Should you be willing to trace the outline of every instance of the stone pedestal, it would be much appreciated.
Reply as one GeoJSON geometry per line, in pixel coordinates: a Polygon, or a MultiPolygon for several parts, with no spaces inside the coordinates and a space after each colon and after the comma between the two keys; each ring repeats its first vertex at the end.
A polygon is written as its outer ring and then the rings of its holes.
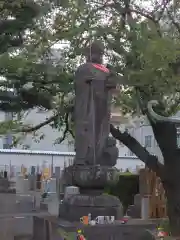
{"type": "Polygon", "coordinates": [[[63,204],[60,204],[59,213],[60,218],[67,219],[65,220],[72,221],[80,221],[81,216],[86,216],[90,213],[92,218],[94,219],[98,216],[115,216],[115,219],[121,219],[123,216],[123,207],[121,203],[117,197],[105,194],[103,194],[96,196],[87,195],[81,194],[77,194],[79,195],[74,195],[69,198],[68,200],[64,200],[63,204]]]}
{"type": "Polygon", "coordinates": [[[90,214],[92,215],[92,218],[96,218],[98,216],[115,216],[115,219],[120,219],[123,215],[123,209],[122,205],[120,201],[117,197],[106,194],[103,194],[104,187],[108,184],[115,182],[117,177],[117,170],[114,168],[106,166],[88,166],[71,166],[67,168],[64,175],[67,183],[70,185],[74,185],[78,186],[80,190],[80,194],[76,194],[69,197],[70,198],[65,198],[63,204],[60,204],[59,216],[67,220],[72,221],[78,221],[83,216],[90,214]]]}

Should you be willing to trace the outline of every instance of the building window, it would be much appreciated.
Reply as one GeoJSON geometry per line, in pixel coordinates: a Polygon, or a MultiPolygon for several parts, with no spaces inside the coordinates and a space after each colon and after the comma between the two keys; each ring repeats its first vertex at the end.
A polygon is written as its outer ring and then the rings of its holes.
{"type": "Polygon", "coordinates": [[[152,145],[152,136],[151,135],[147,135],[146,137],[145,135],[145,147],[151,147],[152,145]]]}
{"type": "Polygon", "coordinates": [[[13,139],[11,134],[6,135],[3,139],[3,149],[7,149],[11,148],[11,147],[13,143],[13,139]]]}
{"type": "Polygon", "coordinates": [[[134,153],[133,152],[129,150],[128,155],[130,156],[134,156],[134,153]]]}
{"type": "Polygon", "coordinates": [[[10,148],[9,144],[3,144],[3,149],[10,149],[10,148]]]}

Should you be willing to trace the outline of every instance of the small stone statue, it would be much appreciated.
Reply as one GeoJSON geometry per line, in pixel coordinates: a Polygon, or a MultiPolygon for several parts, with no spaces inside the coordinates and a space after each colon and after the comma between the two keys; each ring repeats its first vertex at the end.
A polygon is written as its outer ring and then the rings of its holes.
{"type": "Polygon", "coordinates": [[[113,82],[109,69],[105,67],[102,63],[104,51],[103,45],[99,42],[93,42],[86,50],[86,63],[80,66],[77,71],[75,77],[75,146],[76,154],[75,165],[102,165],[111,166],[115,165],[118,155],[118,151],[116,147],[116,141],[109,138],[110,128],[110,114],[111,102],[112,98],[111,89],[116,89],[116,82],[113,82]]]}

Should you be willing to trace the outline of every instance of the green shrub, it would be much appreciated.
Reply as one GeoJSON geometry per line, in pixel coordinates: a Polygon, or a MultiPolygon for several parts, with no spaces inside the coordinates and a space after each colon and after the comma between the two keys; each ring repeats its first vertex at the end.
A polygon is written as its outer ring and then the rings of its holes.
{"type": "Polygon", "coordinates": [[[105,193],[119,197],[119,198],[123,205],[124,209],[125,213],[126,211],[128,206],[133,204],[134,202],[134,195],[138,193],[139,193],[139,175],[135,175],[130,173],[126,173],[124,174],[120,174],[117,183],[109,185],[105,187],[105,193]]]}
{"type": "Polygon", "coordinates": [[[161,221],[158,227],[160,229],[162,229],[166,232],[170,233],[170,229],[169,220],[167,219],[165,219],[161,221]]]}

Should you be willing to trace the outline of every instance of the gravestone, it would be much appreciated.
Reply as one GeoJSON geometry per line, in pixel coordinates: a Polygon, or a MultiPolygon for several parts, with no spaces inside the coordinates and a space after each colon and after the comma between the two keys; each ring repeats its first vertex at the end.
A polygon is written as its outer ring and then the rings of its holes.
{"type": "Polygon", "coordinates": [[[34,203],[35,199],[33,195],[24,194],[26,195],[21,194],[17,194],[19,195],[16,195],[16,205],[18,212],[33,212],[31,211],[35,210],[35,201],[34,203]]]}
{"type": "Polygon", "coordinates": [[[8,193],[10,185],[10,183],[8,179],[9,178],[0,178],[0,193],[8,193]]]}
{"type": "Polygon", "coordinates": [[[55,172],[53,177],[57,178],[56,179],[57,189],[57,194],[59,197],[60,193],[60,188],[61,184],[60,186],[61,176],[61,168],[58,166],[55,167],[55,172]]]}
{"type": "Polygon", "coordinates": [[[17,211],[22,212],[32,212],[35,208],[35,199],[34,195],[31,195],[30,192],[30,183],[29,179],[24,179],[24,176],[20,175],[16,177],[16,205],[17,211]]]}
{"type": "Polygon", "coordinates": [[[35,175],[36,173],[36,167],[35,166],[31,166],[31,175],[35,175]]]}
{"type": "Polygon", "coordinates": [[[57,196],[57,194],[53,194],[55,195],[51,195],[48,200],[48,205],[47,210],[48,208],[48,213],[54,216],[58,216],[59,214],[59,204],[60,204],[59,200],[57,196]]]}
{"type": "Polygon", "coordinates": [[[136,194],[134,197],[134,205],[132,205],[128,206],[127,213],[127,215],[132,217],[133,218],[141,218],[141,202],[142,198],[140,194],[136,194]]]}
{"type": "Polygon", "coordinates": [[[40,189],[42,193],[47,192],[48,191],[47,182],[46,180],[42,180],[41,183],[41,189],[40,189]]]}
{"type": "Polygon", "coordinates": [[[34,175],[30,175],[28,176],[29,186],[29,190],[34,191],[36,190],[36,176],[34,175]]]}
{"type": "Polygon", "coordinates": [[[19,194],[25,194],[29,192],[29,183],[28,179],[24,179],[24,178],[25,177],[20,175],[16,177],[16,193],[19,194]]]}
{"type": "Polygon", "coordinates": [[[136,194],[134,197],[134,205],[138,207],[141,207],[141,203],[142,197],[140,194],[136,194]]]}
{"type": "Polygon", "coordinates": [[[149,218],[149,197],[143,197],[141,201],[141,217],[144,221],[145,220],[149,218]]]}
{"type": "Polygon", "coordinates": [[[49,193],[56,193],[57,195],[57,182],[56,178],[50,178],[52,179],[48,180],[48,189],[49,193]]]}
{"type": "Polygon", "coordinates": [[[45,196],[40,204],[41,211],[42,210],[48,210],[49,213],[55,216],[58,216],[59,212],[59,196],[57,190],[57,179],[55,178],[51,178],[51,179],[43,181],[42,182],[42,193],[46,195],[45,196]]]}
{"type": "Polygon", "coordinates": [[[6,193],[0,193],[0,214],[12,213],[17,212],[16,201],[16,194],[6,193]]]}
{"type": "Polygon", "coordinates": [[[58,166],[56,166],[55,169],[55,174],[54,174],[57,179],[59,179],[61,175],[61,168],[58,166]]]}
{"type": "Polygon", "coordinates": [[[70,197],[74,195],[78,195],[79,193],[79,188],[74,186],[70,186],[65,188],[64,197],[65,200],[70,198],[70,197]]]}
{"type": "Polygon", "coordinates": [[[40,191],[33,191],[33,193],[32,194],[35,199],[35,207],[36,209],[40,209],[40,205],[42,200],[42,196],[40,195],[42,195],[40,191]]]}
{"type": "Polygon", "coordinates": [[[94,217],[101,215],[107,215],[114,216],[118,219],[123,215],[122,205],[118,198],[110,195],[103,195],[104,186],[116,180],[117,171],[114,167],[118,157],[118,149],[116,146],[116,139],[109,137],[110,131],[110,114],[112,95],[112,90],[116,88],[116,79],[112,77],[111,71],[102,64],[102,61],[104,53],[104,48],[101,42],[93,42],[86,50],[86,58],[87,62],[78,68],[75,75],[75,105],[74,112],[75,134],[75,146],[76,154],[73,165],[65,168],[64,175],[65,181],[68,186],[73,185],[79,187],[80,191],[80,194],[74,195],[69,199],[64,201],[64,205],[67,210],[65,214],[60,216],[70,220],[78,220],[82,216],[92,213],[94,217]],[[73,211],[76,207],[77,211],[73,211]]]}

